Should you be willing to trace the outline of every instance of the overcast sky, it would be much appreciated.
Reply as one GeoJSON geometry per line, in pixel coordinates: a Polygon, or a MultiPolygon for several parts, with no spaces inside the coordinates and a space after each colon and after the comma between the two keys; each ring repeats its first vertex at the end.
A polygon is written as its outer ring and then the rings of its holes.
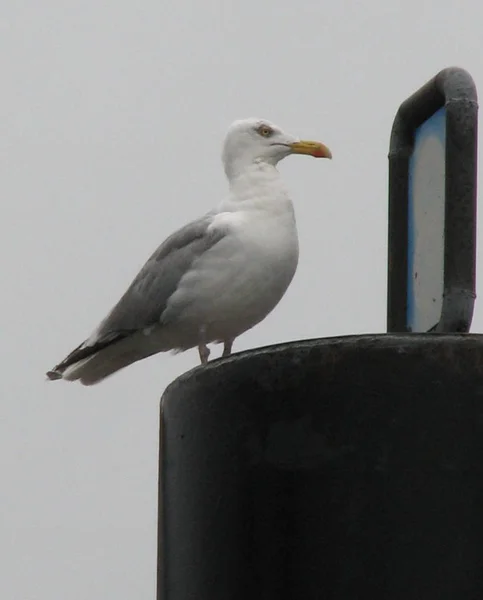
{"type": "MultiPolygon", "coordinates": [[[[483,6],[481,1],[429,0],[304,1],[272,0],[199,0],[163,2],[159,0],[18,0],[5,3],[0,19],[1,117],[0,153],[2,293],[0,297],[2,360],[0,426],[0,597],[5,600],[58,600],[153,599],[155,594],[158,426],[159,396],[171,380],[199,363],[196,350],[179,356],[159,355],[130,367],[95,387],[45,382],[43,373],[86,337],[116,301],[153,250],[171,231],[216,205],[227,189],[219,157],[224,132],[233,119],[251,116],[266,117],[294,134],[323,141],[333,150],[333,162],[291,156],[279,166],[291,190],[296,209],[300,240],[300,260],[297,275],[280,305],[263,323],[237,340],[235,350],[304,338],[384,331],[386,299],[387,156],[390,128],[399,103],[442,68],[456,64],[469,70],[483,94],[482,34],[483,6]]],[[[472,331],[483,330],[483,307],[478,300],[472,331]]]]}

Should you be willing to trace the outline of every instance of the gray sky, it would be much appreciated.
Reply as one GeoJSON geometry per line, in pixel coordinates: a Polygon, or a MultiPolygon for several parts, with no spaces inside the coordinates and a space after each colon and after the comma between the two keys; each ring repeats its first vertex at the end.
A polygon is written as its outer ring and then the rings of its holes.
{"type": "MultiPolygon", "coordinates": [[[[0,501],[0,597],[9,600],[153,599],[155,591],[158,421],[159,397],[170,380],[199,363],[196,350],[179,356],[159,355],[129,368],[93,388],[64,383],[46,384],[43,373],[86,337],[116,301],[152,251],[173,230],[212,207],[226,191],[219,155],[224,132],[233,119],[251,116],[267,117],[294,134],[324,141],[335,155],[332,162],[292,156],[280,165],[296,204],[301,252],[298,272],[286,296],[266,321],[237,340],[235,351],[287,340],[342,334],[385,331],[386,291],[387,149],[392,120],[400,102],[442,68],[455,65],[468,69],[480,87],[483,80],[481,53],[482,1],[431,0],[303,2],[194,0],[175,2],[111,0],[23,0],[6,4],[0,19],[0,56],[2,77],[0,150],[2,291],[0,302],[2,344],[1,348],[0,501]]],[[[483,330],[483,308],[477,301],[472,331],[483,330]]]]}

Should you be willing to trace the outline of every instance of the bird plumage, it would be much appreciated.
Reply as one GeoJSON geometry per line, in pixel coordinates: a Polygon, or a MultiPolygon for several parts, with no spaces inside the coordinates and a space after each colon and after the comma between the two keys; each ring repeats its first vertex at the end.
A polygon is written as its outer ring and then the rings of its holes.
{"type": "Polygon", "coordinates": [[[170,350],[181,351],[198,346],[202,361],[207,360],[209,342],[225,342],[225,355],[230,353],[233,340],[265,318],[278,303],[292,280],[298,262],[298,243],[293,206],[276,167],[277,162],[292,152],[292,145],[303,144],[266,121],[251,119],[234,123],[228,131],[223,150],[223,160],[230,187],[228,196],[218,207],[172,234],[154,252],[119,301],[86,341],[81,344],[47,374],[50,379],[80,380],[84,385],[91,385],[126,366],[156,353],[170,350]]]}

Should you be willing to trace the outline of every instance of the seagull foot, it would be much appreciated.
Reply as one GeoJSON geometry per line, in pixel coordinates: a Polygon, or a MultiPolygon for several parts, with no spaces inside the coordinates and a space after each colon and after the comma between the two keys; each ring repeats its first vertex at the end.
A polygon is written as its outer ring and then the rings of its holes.
{"type": "Polygon", "coordinates": [[[200,360],[202,364],[207,364],[210,353],[210,349],[207,346],[206,344],[200,344],[198,347],[200,360]]]}
{"type": "Polygon", "coordinates": [[[234,340],[224,340],[224,347],[222,355],[223,358],[231,355],[233,343],[234,340]]]}

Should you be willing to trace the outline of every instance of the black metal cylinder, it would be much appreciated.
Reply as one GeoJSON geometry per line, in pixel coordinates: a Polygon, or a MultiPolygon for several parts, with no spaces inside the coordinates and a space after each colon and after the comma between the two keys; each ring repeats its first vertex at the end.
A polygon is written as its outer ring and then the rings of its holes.
{"type": "Polygon", "coordinates": [[[483,598],[483,337],[474,335],[411,334],[403,335],[354,336],[293,343],[244,353],[196,369],[170,384],[163,397],[161,414],[158,600],[357,600],[444,600],[483,598]]]}

